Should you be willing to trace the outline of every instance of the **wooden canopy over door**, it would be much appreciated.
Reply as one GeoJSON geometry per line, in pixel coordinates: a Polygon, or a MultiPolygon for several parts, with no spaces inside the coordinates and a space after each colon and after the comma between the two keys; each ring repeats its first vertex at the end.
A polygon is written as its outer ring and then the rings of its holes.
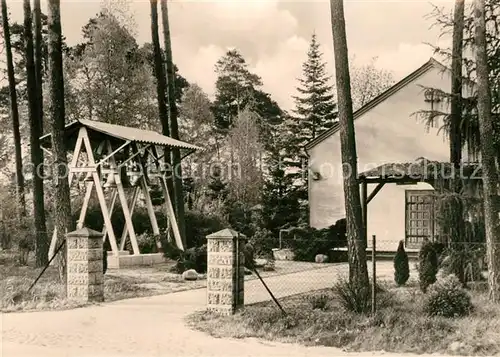
{"type": "Polygon", "coordinates": [[[407,248],[418,249],[424,240],[434,241],[435,232],[434,211],[434,190],[406,190],[405,200],[406,224],[405,245],[407,248]]]}

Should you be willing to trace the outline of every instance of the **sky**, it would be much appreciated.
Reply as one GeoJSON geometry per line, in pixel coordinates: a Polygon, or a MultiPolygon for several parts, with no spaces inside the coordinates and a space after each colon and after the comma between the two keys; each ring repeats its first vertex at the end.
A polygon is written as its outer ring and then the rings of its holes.
{"type": "MultiPolygon", "coordinates": [[[[316,34],[321,46],[329,73],[334,74],[333,49],[329,0],[284,1],[280,0],[171,0],[169,8],[170,25],[174,60],[183,76],[201,86],[211,97],[214,93],[215,74],[213,69],[216,62],[229,48],[238,48],[249,64],[250,70],[261,76],[264,84],[263,89],[271,94],[284,109],[293,108],[292,96],[296,94],[295,90],[312,34],[316,34]]],[[[393,72],[396,79],[401,79],[427,61],[432,55],[432,49],[427,43],[451,46],[448,38],[439,39],[440,31],[427,16],[435,5],[451,11],[453,4],[452,0],[406,0],[400,1],[378,0],[346,0],[344,4],[349,57],[355,57],[355,63],[361,65],[374,57],[379,57],[375,65],[393,72]]],[[[81,41],[81,29],[100,9],[102,2],[98,0],[61,0],[61,11],[63,34],[70,45],[81,41]]],[[[149,0],[132,0],[128,11],[134,18],[134,31],[140,44],[151,40],[149,0]]],[[[22,0],[7,0],[12,20],[22,21],[22,0]]],[[[46,2],[42,1],[42,11],[46,13],[46,2]]],[[[115,2],[114,6],[125,8],[121,3],[115,2]]]]}

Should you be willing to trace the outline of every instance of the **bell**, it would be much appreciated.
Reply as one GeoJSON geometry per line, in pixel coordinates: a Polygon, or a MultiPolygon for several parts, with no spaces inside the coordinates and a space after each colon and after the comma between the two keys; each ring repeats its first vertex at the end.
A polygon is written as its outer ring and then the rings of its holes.
{"type": "Polygon", "coordinates": [[[142,176],[141,172],[139,171],[131,171],[130,173],[130,177],[129,179],[131,186],[135,187],[136,186],[139,184],[139,181],[142,176]]]}
{"type": "Polygon", "coordinates": [[[123,187],[127,188],[132,186],[130,182],[129,177],[127,174],[127,172],[125,169],[121,168],[120,171],[120,177],[123,187]]]}
{"type": "Polygon", "coordinates": [[[116,187],[115,177],[114,179],[115,174],[114,173],[110,173],[109,175],[108,173],[107,179],[103,186],[105,188],[111,188],[116,187]]]}

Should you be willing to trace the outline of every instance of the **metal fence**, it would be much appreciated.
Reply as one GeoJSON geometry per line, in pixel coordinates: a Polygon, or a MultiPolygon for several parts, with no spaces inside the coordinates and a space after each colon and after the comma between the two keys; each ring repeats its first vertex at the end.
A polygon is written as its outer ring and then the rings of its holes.
{"type": "MultiPolygon", "coordinates": [[[[326,253],[314,256],[314,261],[298,261],[293,259],[293,252],[289,249],[274,250],[274,258],[262,259],[256,258],[257,274],[248,270],[245,280],[245,304],[249,305],[273,300],[273,295],[286,311],[287,304],[293,304],[294,299],[312,292],[320,292],[326,289],[331,289],[342,279],[348,280],[349,270],[347,260],[347,248],[338,248],[326,253]]],[[[394,277],[394,258],[396,254],[396,249],[387,250],[387,246],[397,246],[394,241],[377,241],[371,238],[366,251],[367,265],[370,281],[376,280],[376,285],[383,286],[395,286],[394,277]],[[378,245],[383,246],[383,250],[378,251],[378,245]],[[375,249],[371,248],[375,245],[375,249]]],[[[477,252],[477,265],[481,271],[487,268],[484,259],[485,243],[462,242],[464,243],[454,243],[458,246],[465,245],[469,252],[477,252]]],[[[409,283],[417,285],[418,280],[417,266],[418,262],[418,249],[409,249],[405,251],[409,257],[410,275],[409,283]]]]}

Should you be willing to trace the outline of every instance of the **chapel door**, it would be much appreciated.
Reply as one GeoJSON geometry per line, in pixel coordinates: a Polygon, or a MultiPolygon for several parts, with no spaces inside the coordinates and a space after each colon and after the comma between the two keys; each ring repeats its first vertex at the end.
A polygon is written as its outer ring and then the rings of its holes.
{"type": "Polygon", "coordinates": [[[406,226],[405,247],[413,249],[419,249],[424,239],[428,239],[430,242],[434,240],[434,190],[406,190],[406,226]]]}

